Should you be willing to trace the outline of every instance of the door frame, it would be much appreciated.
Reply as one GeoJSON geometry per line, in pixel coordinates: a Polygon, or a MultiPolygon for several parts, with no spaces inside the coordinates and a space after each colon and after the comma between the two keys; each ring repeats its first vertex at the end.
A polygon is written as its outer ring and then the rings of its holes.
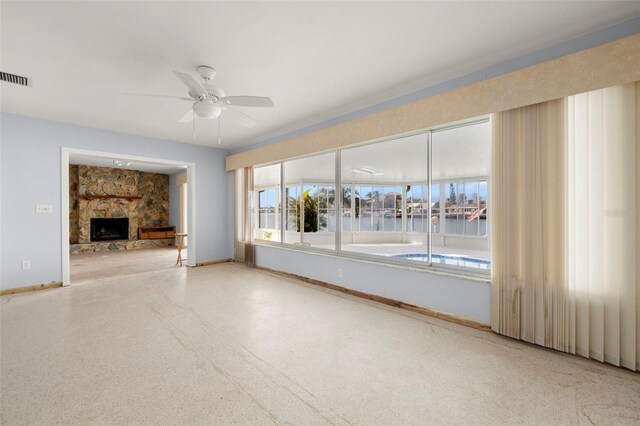
{"type": "Polygon", "coordinates": [[[61,261],[63,286],[71,285],[70,274],[70,261],[69,220],[70,207],[69,198],[69,164],[70,154],[75,154],[134,161],[147,162],[168,165],[186,167],[187,172],[188,210],[188,233],[190,241],[187,262],[187,266],[196,267],[196,241],[197,237],[196,230],[196,164],[192,162],[180,161],[133,155],[99,151],[62,147],[61,152],[61,211],[62,257],[61,261]]]}

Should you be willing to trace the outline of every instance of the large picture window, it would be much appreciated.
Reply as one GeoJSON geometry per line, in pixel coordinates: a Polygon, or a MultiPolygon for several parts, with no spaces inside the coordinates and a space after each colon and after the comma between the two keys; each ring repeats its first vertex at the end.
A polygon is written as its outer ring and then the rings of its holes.
{"type": "Polygon", "coordinates": [[[336,153],[329,153],[282,162],[283,177],[278,164],[256,169],[257,238],[279,241],[282,234],[284,244],[335,251],[357,257],[375,257],[386,262],[448,268],[462,268],[476,271],[490,269],[488,180],[491,135],[488,120],[477,120],[471,123],[432,130],[425,133],[339,150],[340,182],[336,183],[336,153]]]}
{"type": "Polygon", "coordinates": [[[428,202],[425,186],[428,180],[427,158],[428,138],[425,134],[412,136],[348,149],[341,150],[341,182],[348,195],[354,194],[349,200],[350,211],[343,206],[342,212],[343,230],[341,237],[341,251],[357,254],[376,255],[392,261],[401,261],[406,259],[401,256],[413,254],[423,259],[427,253],[427,233],[421,222],[428,222],[428,202]]]}

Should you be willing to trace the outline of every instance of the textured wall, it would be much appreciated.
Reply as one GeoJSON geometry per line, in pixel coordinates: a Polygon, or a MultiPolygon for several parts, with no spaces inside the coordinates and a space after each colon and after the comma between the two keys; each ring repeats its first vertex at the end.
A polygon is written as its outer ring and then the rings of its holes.
{"type": "Polygon", "coordinates": [[[139,226],[144,227],[165,226],[169,226],[169,176],[165,174],[149,173],[139,172],[138,185],[138,195],[142,196],[139,206],[139,226]]]}
{"type": "Polygon", "coordinates": [[[149,173],[125,169],[70,165],[70,244],[88,243],[90,239],[90,218],[118,218],[125,217],[129,218],[129,240],[136,240],[138,227],[169,226],[169,176],[164,174],[149,173]],[[109,199],[96,199],[90,200],[78,199],[78,194],[87,195],[96,195],[141,196],[141,200],[109,199]]]}

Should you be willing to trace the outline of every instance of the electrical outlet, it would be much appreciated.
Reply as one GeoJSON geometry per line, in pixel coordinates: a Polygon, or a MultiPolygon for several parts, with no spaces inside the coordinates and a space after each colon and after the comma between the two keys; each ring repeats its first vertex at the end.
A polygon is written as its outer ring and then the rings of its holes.
{"type": "Polygon", "coordinates": [[[337,272],[338,278],[342,278],[343,276],[343,270],[342,268],[338,268],[337,272]]]}
{"type": "Polygon", "coordinates": [[[53,209],[53,206],[51,205],[36,205],[36,213],[52,213],[53,209]]]}
{"type": "Polygon", "coordinates": [[[30,260],[25,260],[23,261],[22,262],[22,269],[25,270],[29,270],[31,267],[30,260]]]}

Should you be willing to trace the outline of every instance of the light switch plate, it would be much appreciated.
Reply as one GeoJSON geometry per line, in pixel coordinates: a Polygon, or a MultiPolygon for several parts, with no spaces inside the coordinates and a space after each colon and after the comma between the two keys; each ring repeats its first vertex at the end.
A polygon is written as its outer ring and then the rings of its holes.
{"type": "Polygon", "coordinates": [[[53,206],[51,205],[36,205],[36,213],[52,213],[53,210],[53,206]]]}

